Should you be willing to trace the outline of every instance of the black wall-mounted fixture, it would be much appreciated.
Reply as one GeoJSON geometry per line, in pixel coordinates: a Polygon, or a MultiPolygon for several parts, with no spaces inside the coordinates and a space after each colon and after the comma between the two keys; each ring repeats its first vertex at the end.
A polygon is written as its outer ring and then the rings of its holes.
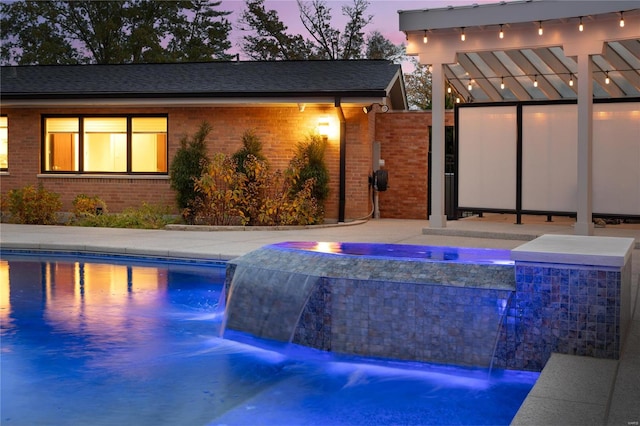
{"type": "MultiPolygon", "coordinates": [[[[371,111],[372,111],[375,104],[371,104],[371,105],[363,107],[363,111],[366,115],[367,114],[371,111]]],[[[386,105],[380,104],[376,104],[380,106],[380,111],[384,113],[388,112],[389,111],[389,107],[386,105]]]]}

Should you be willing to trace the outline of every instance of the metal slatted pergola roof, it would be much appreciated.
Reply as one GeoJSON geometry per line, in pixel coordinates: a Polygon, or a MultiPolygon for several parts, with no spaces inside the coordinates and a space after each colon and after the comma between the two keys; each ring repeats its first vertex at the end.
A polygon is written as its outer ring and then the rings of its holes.
{"type": "Polygon", "coordinates": [[[461,102],[489,102],[575,99],[577,104],[577,219],[574,231],[581,235],[592,235],[593,151],[593,99],[637,99],[640,94],[640,0],[583,1],[525,0],[459,7],[399,11],[399,29],[406,33],[408,54],[418,56],[419,63],[432,66],[432,119],[431,212],[428,225],[437,228],[446,227],[446,217],[444,213],[444,122],[445,95],[450,88],[458,93],[461,102]]]}
{"type": "Polygon", "coordinates": [[[595,28],[605,25],[615,28],[612,39],[603,40],[602,52],[592,55],[593,71],[593,98],[640,97],[640,39],[638,35],[637,20],[640,15],[640,1],[534,1],[528,0],[449,8],[399,11],[400,27],[410,40],[408,54],[419,54],[421,62],[430,64],[429,50],[446,39],[455,53],[454,61],[445,64],[445,74],[448,85],[457,93],[463,102],[484,102],[577,99],[577,59],[571,54],[566,54],[563,44],[571,39],[567,33],[588,38],[595,34],[595,28]],[[479,39],[485,47],[477,50],[479,39]],[[583,25],[583,31],[579,32],[580,21],[583,25]],[[463,33],[466,41],[459,40],[463,33]],[[626,24],[620,28],[621,21],[626,24]],[[516,42],[516,47],[509,39],[516,42]]]}

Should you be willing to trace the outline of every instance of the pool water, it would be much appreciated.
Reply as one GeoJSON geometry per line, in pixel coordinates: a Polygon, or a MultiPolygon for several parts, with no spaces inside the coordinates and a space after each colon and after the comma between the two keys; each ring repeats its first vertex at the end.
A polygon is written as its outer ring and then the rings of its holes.
{"type": "Polygon", "coordinates": [[[288,241],[280,243],[272,244],[271,247],[319,252],[342,255],[361,256],[390,259],[400,259],[445,262],[482,264],[491,264],[514,265],[511,256],[510,250],[490,248],[481,248],[434,246],[406,245],[398,244],[343,242],[310,242],[288,241]]]}
{"type": "Polygon", "coordinates": [[[508,424],[537,379],[539,373],[475,369],[421,363],[348,357],[293,345],[258,339],[246,334],[227,331],[225,340],[219,337],[223,316],[218,305],[225,274],[224,265],[203,265],[174,262],[144,262],[132,259],[3,254],[0,264],[1,381],[0,423],[4,425],[248,425],[508,424]]]}

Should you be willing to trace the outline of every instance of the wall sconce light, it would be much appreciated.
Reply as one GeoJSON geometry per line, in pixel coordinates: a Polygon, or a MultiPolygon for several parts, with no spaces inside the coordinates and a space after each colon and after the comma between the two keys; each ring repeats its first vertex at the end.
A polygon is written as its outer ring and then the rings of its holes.
{"type": "MultiPolygon", "coordinates": [[[[367,114],[374,109],[373,108],[373,107],[375,104],[372,104],[368,106],[364,106],[362,109],[365,114],[367,114]]],[[[380,107],[380,111],[384,113],[388,112],[389,111],[389,107],[387,105],[381,104],[376,104],[379,105],[380,107]]]]}
{"type": "Polygon", "coordinates": [[[299,112],[304,112],[306,105],[305,103],[298,103],[298,106],[299,112]]]}
{"type": "Polygon", "coordinates": [[[330,129],[330,125],[328,117],[324,116],[323,116],[318,119],[317,130],[320,135],[326,137],[329,135],[330,129]]]}

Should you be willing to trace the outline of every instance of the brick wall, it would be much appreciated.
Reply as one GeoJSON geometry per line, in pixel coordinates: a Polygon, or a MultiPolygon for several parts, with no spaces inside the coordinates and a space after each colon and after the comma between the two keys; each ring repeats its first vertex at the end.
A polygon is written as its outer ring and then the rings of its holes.
{"type": "MultiPolygon", "coordinates": [[[[98,195],[107,203],[109,211],[117,212],[129,207],[138,207],[144,202],[171,206],[175,209],[175,197],[167,177],[107,176],[70,175],[60,176],[40,174],[41,116],[48,114],[124,114],[149,113],[168,114],[168,150],[170,162],[180,145],[180,141],[185,135],[192,136],[204,120],[208,121],[213,128],[206,141],[211,153],[218,152],[230,154],[241,148],[243,132],[253,129],[262,142],[265,155],[274,169],[286,168],[295,150],[296,144],[304,140],[307,135],[316,129],[319,117],[324,117],[329,120],[333,131],[328,137],[329,143],[325,159],[330,172],[330,195],[325,207],[327,220],[336,220],[338,216],[339,178],[339,121],[335,107],[316,108],[307,106],[304,112],[299,112],[297,107],[268,107],[204,107],[81,109],[74,108],[66,109],[2,109],[8,117],[9,133],[9,172],[0,175],[0,188],[2,193],[30,184],[34,185],[41,184],[47,189],[61,194],[64,212],[72,209],[72,201],[77,194],[98,195]]],[[[346,206],[345,211],[347,220],[365,216],[371,208],[368,184],[368,177],[371,172],[371,139],[370,118],[358,108],[343,107],[346,120],[346,206]]]]}
{"type": "MultiPolygon", "coordinates": [[[[429,128],[432,122],[431,111],[401,111],[382,114],[376,114],[375,127],[375,140],[381,143],[381,158],[385,160],[385,168],[388,172],[388,190],[379,193],[379,202],[380,216],[384,218],[427,219],[428,203],[428,174],[429,128]]],[[[453,126],[453,113],[448,111],[445,115],[446,126],[453,126]]]]}

